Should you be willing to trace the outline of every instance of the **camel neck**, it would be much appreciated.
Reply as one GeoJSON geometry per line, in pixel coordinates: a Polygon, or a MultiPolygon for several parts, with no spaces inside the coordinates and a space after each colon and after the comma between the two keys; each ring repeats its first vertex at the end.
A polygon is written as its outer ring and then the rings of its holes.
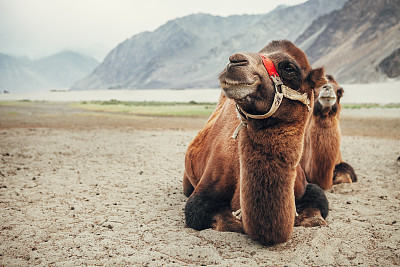
{"type": "MultiPolygon", "coordinates": [[[[298,138],[291,138],[290,142],[286,133],[283,131],[280,135],[267,130],[263,131],[254,131],[249,124],[247,128],[242,134],[239,141],[239,147],[241,171],[240,176],[240,202],[242,213],[243,225],[245,232],[257,240],[264,244],[269,244],[283,242],[288,239],[292,231],[294,220],[295,209],[294,198],[294,184],[296,172],[294,167],[299,163],[302,143],[298,138]],[[260,143],[261,139],[265,142],[260,143]]],[[[297,131],[290,134],[297,137],[297,131]]]]}
{"type": "Polygon", "coordinates": [[[263,156],[266,161],[277,159],[283,162],[289,169],[296,167],[299,162],[303,145],[303,141],[305,132],[305,125],[301,124],[286,124],[282,123],[276,124],[262,124],[262,121],[249,121],[247,126],[242,135],[239,141],[243,147],[247,147],[249,151],[257,151],[263,156]]]}

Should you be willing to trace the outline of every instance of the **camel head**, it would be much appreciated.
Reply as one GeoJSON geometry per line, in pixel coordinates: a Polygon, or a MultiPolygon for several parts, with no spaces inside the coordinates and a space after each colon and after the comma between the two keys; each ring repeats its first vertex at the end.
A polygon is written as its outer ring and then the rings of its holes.
{"type": "Polygon", "coordinates": [[[320,87],[315,89],[315,97],[314,110],[313,112],[314,116],[336,116],[336,115],[340,109],[340,100],[344,92],[344,91],[336,81],[332,75],[326,75],[327,80],[328,79],[329,83],[320,87]]]}
{"type": "Polygon", "coordinates": [[[223,91],[227,97],[233,99],[236,103],[237,107],[247,115],[252,114],[261,118],[271,117],[286,121],[290,120],[293,121],[305,116],[297,114],[303,114],[308,112],[310,107],[308,103],[313,100],[313,89],[320,87],[327,83],[323,68],[312,69],[304,52],[289,41],[285,40],[273,41],[270,43],[258,53],[238,53],[234,54],[229,57],[229,62],[219,77],[220,84],[223,91]],[[276,71],[283,86],[278,85],[273,81],[263,57],[265,57],[276,71]],[[263,116],[270,112],[277,101],[283,103],[273,112],[268,116],[263,116]],[[282,99],[276,99],[279,94],[283,95],[282,99]],[[289,88],[288,93],[283,92],[285,88],[289,88]],[[291,94],[294,98],[290,98],[291,94]]]}

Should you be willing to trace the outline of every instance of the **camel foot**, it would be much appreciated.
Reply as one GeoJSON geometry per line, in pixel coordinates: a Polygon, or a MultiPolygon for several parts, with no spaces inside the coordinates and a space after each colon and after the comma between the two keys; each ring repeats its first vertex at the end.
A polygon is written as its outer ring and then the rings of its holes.
{"type": "Polygon", "coordinates": [[[333,175],[333,184],[349,183],[356,182],[357,180],[357,175],[356,175],[354,170],[348,163],[344,162],[337,164],[335,167],[333,175]]]}
{"type": "Polygon", "coordinates": [[[295,226],[312,227],[321,226],[325,226],[328,224],[327,223],[321,215],[321,214],[320,210],[316,209],[305,209],[300,215],[296,216],[295,221],[295,226]]]}
{"type": "Polygon", "coordinates": [[[323,216],[314,216],[310,218],[305,218],[301,219],[298,217],[296,217],[295,222],[295,226],[312,227],[322,226],[326,226],[327,224],[327,222],[321,217],[323,216]]]}
{"type": "Polygon", "coordinates": [[[333,183],[335,185],[343,183],[352,183],[352,180],[349,174],[347,173],[341,173],[337,174],[334,178],[333,183]]]}
{"type": "Polygon", "coordinates": [[[242,221],[240,221],[234,217],[230,211],[224,211],[224,212],[216,214],[213,218],[214,219],[211,225],[214,230],[226,232],[233,232],[244,233],[243,226],[241,222],[242,221]]]}
{"type": "Polygon", "coordinates": [[[301,199],[296,200],[296,210],[300,215],[300,221],[308,217],[309,219],[315,215],[319,215],[323,219],[327,217],[329,212],[329,204],[324,192],[318,185],[314,184],[308,184],[305,192],[301,199]]]}

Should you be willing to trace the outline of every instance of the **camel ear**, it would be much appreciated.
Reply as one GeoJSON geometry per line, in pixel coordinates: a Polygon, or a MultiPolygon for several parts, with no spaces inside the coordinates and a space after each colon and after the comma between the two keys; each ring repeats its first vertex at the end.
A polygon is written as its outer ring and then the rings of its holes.
{"type": "Polygon", "coordinates": [[[308,74],[307,79],[313,89],[316,88],[320,87],[328,83],[328,79],[327,81],[325,74],[325,71],[323,67],[319,67],[310,71],[309,76],[308,74]]]}
{"type": "Polygon", "coordinates": [[[326,74],[326,77],[329,82],[336,82],[336,81],[332,75],[328,74],[326,74]]]}
{"type": "Polygon", "coordinates": [[[343,88],[339,88],[337,91],[337,94],[338,98],[342,97],[344,93],[344,89],[343,88]]]}

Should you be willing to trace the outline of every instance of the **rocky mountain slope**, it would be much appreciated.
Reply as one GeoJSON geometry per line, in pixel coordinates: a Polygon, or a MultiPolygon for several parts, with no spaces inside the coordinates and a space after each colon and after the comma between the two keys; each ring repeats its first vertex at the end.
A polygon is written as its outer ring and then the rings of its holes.
{"type": "Polygon", "coordinates": [[[24,92],[38,90],[63,89],[67,89],[72,86],[75,82],[87,76],[94,68],[98,66],[99,62],[92,58],[84,55],[69,51],[64,51],[57,54],[37,60],[31,60],[27,58],[19,58],[0,53],[0,91],[19,92],[24,92]]]}
{"type": "Polygon", "coordinates": [[[307,54],[311,63],[316,66],[324,65],[327,71],[335,75],[340,82],[352,83],[375,82],[387,80],[389,78],[395,78],[400,76],[400,1],[396,0],[350,0],[343,8],[321,17],[314,21],[310,27],[294,42],[299,45],[307,54]]]}
{"type": "Polygon", "coordinates": [[[145,32],[138,34],[123,42],[110,52],[103,62],[87,77],[75,84],[72,88],[78,90],[84,89],[157,88],[195,88],[218,87],[217,78],[219,73],[225,65],[230,54],[238,51],[257,52],[271,40],[284,38],[294,40],[298,38],[312,23],[317,18],[334,10],[341,8],[347,0],[311,0],[300,5],[287,7],[279,7],[266,15],[250,15],[222,17],[200,14],[192,15],[170,21],[153,32],[145,32]]]}

